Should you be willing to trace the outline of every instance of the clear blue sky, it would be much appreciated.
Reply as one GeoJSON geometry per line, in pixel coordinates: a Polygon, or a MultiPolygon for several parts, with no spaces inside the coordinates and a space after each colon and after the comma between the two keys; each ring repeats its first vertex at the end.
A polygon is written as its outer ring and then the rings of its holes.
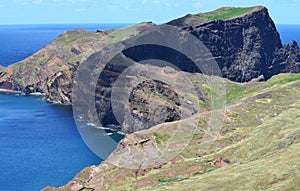
{"type": "Polygon", "coordinates": [[[144,21],[152,21],[158,23],[162,23],[185,15],[191,13],[207,12],[223,6],[249,6],[262,5],[267,7],[272,17],[277,24],[300,24],[300,0],[0,0],[0,24],[38,24],[61,23],[136,23],[144,21]]]}

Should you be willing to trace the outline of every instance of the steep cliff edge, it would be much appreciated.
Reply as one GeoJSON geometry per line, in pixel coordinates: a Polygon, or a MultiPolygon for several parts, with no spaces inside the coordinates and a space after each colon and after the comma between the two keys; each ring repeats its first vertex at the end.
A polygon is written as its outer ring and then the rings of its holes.
{"type": "MultiPolygon", "coordinates": [[[[237,82],[245,82],[261,76],[267,79],[274,75],[281,73],[299,72],[300,51],[296,41],[289,45],[282,46],[277,30],[265,7],[236,8],[226,7],[207,13],[201,13],[194,15],[189,15],[166,23],[177,27],[181,30],[194,36],[202,42],[209,50],[218,64],[224,77],[237,82]]],[[[78,66],[82,63],[89,65],[97,64],[102,56],[99,51],[110,45],[116,46],[139,35],[153,27],[154,23],[142,23],[128,28],[104,31],[100,30],[95,33],[91,33],[84,30],[68,31],[59,36],[56,40],[35,54],[20,62],[0,70],[0,88],[14,90],[20,90],[27,94],[37,92],[43,93],[48,101],[61,104],[72,104],[72,96],[73,80],[78,66]]],[[[183,107],[178,104],[178,99],[189,101],[188,97],[183,94],[175,94],[176,90],[159,82],[155,82],[148,78],[148,83],[141,83],[139,89],[135,89],[131,96],[129,108],[133,117],[149,124],[145,129],[157,124],[181,119],[180,114],[184,119],[197,111],[192,107],[183,107]],[[154,100],[163,105],[154,117],[150,105],[154,100]],[[148,93],[153,93],[154,97],[148,97],[148,93]],[[163,120],[158,117],[165,116],[163,120]]],[[[95,94],[97,114],[99,119],[103,125],[119,122],[114,118],[111,103],[111,84],[123,72],[114,69],[104,68],[104,78],[98,80],[104,82],[97,85],[96,92],[89,92],[95,94]]],[[[171,56],[160,47],[153,47],[155,53],[159,53],[176,66],[180,66],[183,71],[193,72],[199,72],[198,68],[193,66],[182,57],[175,55],[171,56]]],[[[150,51],[143,50],[131,58],[135,60],[142,60],[150,51]]],[[[128,133],[140,130],[129,125],[123,124],[123,131],[128,133]]],[[[196,95],[207,106],[207,99],[200,95],[196,95]]],[[[143,75],[135,74],[129,78],[138,78],[143,75]]],[[[168,80],[173,79],[166,75],[163,79],[168,80]]],[[[124,52],[124,56],[130,56],[130,52],[124,52]]],[[[94,69],[87,69],[89,75],[94,69]]],[[[184,42],[185,38],[178,41],[184,42]]],[[[91,119],[92,115],[86,117],[91,119]]],[[[104,62],[100,67],[104,67],[104,62]]],[[[82,86],[82,91],[86,88],[82,86]]]]}
{"type": "MultiPolygon", "coordinates": [[[[179,27],[181,31],[191,34],[201,41],[208,49],[219,66],[224,77],[237,82],[246,82],[263,75],[265,80],[276,74],[288,72],[298,72],[299,65],[297,65],[300,52],[296,42],[291,45],[282,46],[280,38],[275,26],[265,7],[253,7],[251,8],[222,8],[212,12],[186,16],[166,23],[173,26],[179,27]]],[[[96,106],[98,117],[102,124],[120,123],[124,132],[129,133],[148,128],[156,124],[163,122],[174,121],[180,119],[179,114],[183,111],[188,111],[183,113],[184,118],[188,116],[187,114],[194,114],[195,109],[189,110],[182,108],[179,111],[173,96],[165,97],[172,103],[172,107],[166,105],[165,109],[159,112],[158,116],[170,116],[163,120],[152,116],[154,111],[146,109],[151,103],[139,94],[134,95],[135,99],[130,99],[131,105],[127,106],[132,110],[130,115],[134,116],[135,124],[122,121],[117,121],[114,116],[111,104],[111,95],[112,85],[126,67],[122,68],[114,67],[112,63],[109,68],[104,68],[105,73],[97,86],[96,97],[96,106]],[[148,127],[133,128],[138,121],[148,122],[148,127]]],[[[150,46],[143,46],[140,48],[135,48],[133,52],[127,51],[123,52],[123,56],[128,57],[136,61],[155,58],[155,55],[161,55],[160,59],[170,62],[181,70],[193,73],[199,73],[199,68],[178,53],[172,54],[166,50],[164,46],[155,46],[148,48],[150,46]]],[[[97,53],[92,57],[97,59],[87,59],[88,66],[98,62],[103,55],[97,53]]],[[[154,38],[150,35],[158,31],[153,31],[146,34],[137,35],[136,42],[140,37],[141,39],[154,38]]],[[[187,36],[175,40],[183,44],[187,40],[187,36]]],[[[152,92],[145,86],[141,87],[142,92],[152,92]]],[[[138,74],[134,74],[129,78],[141,78],[142,76],[138,74]]],[[[118,66],[125,63],[117,58],[118,66]]],[[[186,97],[181,95],[183,100],[188,100],[186,97]]]]}
{"type": "Polygon", "coordinates": [[[121,41],[136,35],[155,24],[146,22],[122,29],[115,29],[104,31],[100,30],[94,33],[83,30],[66,31],[51,43],[33,55],[23,60],[4,69],[0,69],[0,88],[12,90],[18,90],[27,94],[37,92],[44,93],[47,100],[51,102],[62,104],[71,104],[72,81],[76,70],[79,64],[86,60],[89,56],[105,47],[106,45],[121,41]]]}
{"type": "Polygon", "coordinates": [[[292,44],[286,45],[285,45],[281,48],[276,50],[274,54],[273,60],[271,66],[270,65],[268,69],[269,71],[269,76],[272,76],[273,74],[284,73],[298,73],[300,70],[300,56],[298,43],[295,41],[294,41],[290,43],[292,44]]]}
{"type": "MultiPolygon", "coordinates": [[[[201,13],[194,15],[190,15],[168,22],[167,24],[178,27],[188,32],[198,38],[210,51],[219,65],[221,69],[223,77],[239,82],[245,82],[257,77],[263,75],[266,80],[279,73],[290,72],[298,72],[299,68],[298,59],[300,52],[297,45],[289,46],[282,46],[279,35],[274,24],[265,7],[235,8],[228,7],[219,9],[208,13],[201,13]],[[293,54],[292,58],[288,55],[293,54]]],[[[44,92],[48,101],[58,103],[71,104],[71,97],[72,81],[74,72],[80,63],[84,61],[92,54],[98,51],[109,44],[119,42],[137,35],[154,25],[151,23],[142,23],[142,24],[119,30],[98,31],[98,33],[91,33],[82,30],[66,32],[53,42],[39,52],[28,58],[1,71],[0,72],[0,88],[18,90],[28,93],[35,92],[44,92]]]]}
{"type": "MultiPolygon", "coordinates": [[[[199,74],[195,67],[183,66],[191,73],[185,73],[167,68],[154,69],[149,67],[147,71],[157,71],[168,84],[186,86],[181,76],[188,77],[195,87],[195,94],[180,92],[166,83],[154,80],[150,76],[146,77],[141,72],[125,77],[135,79],[143,77],[144,81],[135,86],[129,97],[129,104],[119,103],[128,107],[133,120],[122,126],[122,130],[127,133],[137,132],[125,137],[116,150],[108,159],[117,159],[124,154],[124,161],[134,161],[138,167],[133,170],[105,163],[84,170],[65,186],[57,190],[159,190],[196,190],[217,190],[221,187],[238,190],[290,189],[299,187],[299,177],[293,175],[295,171],[299,172],[298,152],[299,148],[299,101],[299,74],[281,75],[270,78],[278,73],[299,72],[299,48],[296,42],[282,46],[277,30],[265,7],[253,7],[251,8],[222,8],[212,12],[186,16],[168,23],[194,36],[204,43],[218,63],[224,77],[237,82],[246,82],[261,75],[268,81],[261,83],[254,82],[241,84],[224,79],[227,90],[224,103],[217,108],[210,107],[209,99],[220,95],[206,84],[203,75],[199,74]],[[142,165],[148,159],[138,153],[148,149],[152,154],[167,145],[171,151],[180,147],[184,150],[173,159],[149,168],[142,165]],[[215,111],[219,112],[221,118],[225,119],[224,125],[218,134],[217,140],[207,147],[204,138],[209,122],[209,116],[215,111]],[[169,144],[168,141],[173,135],[176,125],[181,123],[187,128],[178,138],[183,138],[187,135],[192,135],[191,141],[188,145],[176,144],[169,144]],[[221,156],[231,159],[231,166],[219,170],[215,159],[221,156]],[[136,119],[149,125],[137,128],[133,127],[136,119]],[[139,158],[129,158],[126,152],[128,148],[139,158]],[[191,124],[197,124],[197,130],[192,132],[189,128],[191,124]],[[226,103],[230,107],[223,107],[226,103]],[[196,112],[200,108],[201,114],[196,112]],[[260,179],[253,179],[254,175],[260,179]]],[[[124,29],[101,31],[92,34],[82,30],[66,32],[52,43],[34,55],[5,69],[0,69],[0,88],[20,90],[26,93],[43,92],[48,101],[63,104],[72,104],[71,94],[75,72],[81,63],[98,63],[101,57],[100,50],[115,43],[122,42],[152,28],[154,23],[144,23],[124,29]]],[[[98,79],[98,85],[93,93],[98,118],[105,124],[118,122],[112,116],[111,83],[121,75],[123,69],[104,67],[106,63],[102,63],[104,78],[98,79]]],[[[175,55],[170,60],[179,63],[183,60],[175,55]]],[[[142,59],[145,54],[136,55],[132,61],[142,59]]],[[[208,77],[213,81],[221,78],[208,77]]],[[[80,90],[85,91],[84,83],[80,90]]],[[[157,48],[157,53],[164,50],[157,48]]],[[[47,190],[56,190],[52,187],[47,190]]]]}
{"type": "Polygon", "coordinates": [[[275,26],[265,7],[254,7],[252,8],[222,8],[212,12],[208,13],[193,15],[188,15],[182,18],[171,21],[168,24],[180,27],[184,30],[187,30],[195,36],[208,47],[218,63],[224,77],[237,82],[245,82],[262,75],[267,79],[279,73],[270,73],[268,68],[272,66],[273,58],[275,50],[280,49],[282,46],[280,38],[275,26]]]}

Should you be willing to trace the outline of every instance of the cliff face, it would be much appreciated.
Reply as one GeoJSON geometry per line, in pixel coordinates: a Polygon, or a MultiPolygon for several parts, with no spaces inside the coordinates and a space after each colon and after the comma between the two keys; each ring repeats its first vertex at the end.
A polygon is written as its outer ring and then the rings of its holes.
{"type": "MultiPolygon", "coordinates": [[[[300,51],[296,41],[289,45],[282,46],[278,33],[273,22],[268,13],[267,9],[263,7],[252,7],[250,8],[222,8],[212,12],[190,15],[171,21],[167,24],[178,27],[185,32],[191,34],[201,41],[209,50],[218,64],[224,77],[237,82],[245,82],[262,75],[267,79],[276,74],[288,72],[299,72],[300,51]]],[[[26,59],[7,68],[0,68],[0,88],[15,90],[20,90],[27,94],[37,92],[44,93],[47,100],[51,102],[63,104],[72,104],[72,92],[74,75],[80,63],[98,63],[100,58],[104,56],[97,52],[112,44],[129,40],[148,30],[153,27],[154,23],[142,23],[137,25],[122,29],[103,31],[99,30],[95,33],[90,33],[84,30],[70,31],[64,33],[53,42],[35,54],[26,59]]],[[[145,79],[148,83],[142,83],[134,89],[129,100],[131,115],[140,122],[149,124],[143,130],[159,123],[172,121],[187,117],[196,112],[194,107],[183,107],[178,103],[178,99],[189,100],[185,94],[175,94],[176,90],[165,84],[153,80],[149,77],[145,79]],[[155,117],[150,106],[153,101],[160,103],[161,107],[155,117]]],[[[98,85],[95,93],[96,101],[97,116],[86,116],[90,118],[99,118],[102,124],[118,123],[113,114],[111,103],[111,94],[112,82],[117,79],[122,72],[122,69],[104,68],[104,74],[98,85]]],[[[154,47],[152,53],[161,55],[162,59],[174,64],[182,70],[191,73],[200,72],[198,68],[194,66],[182,56],[175,52],[171,55],[162,47],[154,47]]],[[[122,53],[135,61],[146,59],[150,52],[147,48],[131,56],[131,51],[122,53]]],[[[131,121],[123,124],[123,131],[129,133],[142,129],[135,128],[131,121]]],[[[135,74],[129,77],[142,78],[143,74],[135,74]]],[[[170,80],[172,75],[161,75],[166,80],[170,80]]],[[[93,69],[87,69],[87,74],[93,73],[93,69]]],[[[205,102],[206,98],[196,95],[205,102]]],[[[83,92],[86,87],[82,86],[83,92]]],[[[100,67],[104,67],[104,63],[100,67]]]]}
{"type": "Polygon", "coordinates": [[[153,23],[142,23],[126,29],[120,29],[105,31],[100,30],[95,33],[82,30],[66,31],[51,43],[33,55],[21,61],[6,68],[0,68],[0,88],[23,91],[26,94],[38,92],[43,93],[48,101],[61,104],[72,104],[71,95],[73,79],[78,66],[91,55],[109,44],[111,44],[135,36],[153,25],[153,23]]]}
{"type": "Polygon", "coordinates": [[[281,48],[276,50],[274,54],[273,60],[271,66],[268,67],[269,75],[267,76],[272,76],[273,74],[284,73],[299,73],[300,69],[300,52],[298,44],[296,41],[294,41],[289,45],[285,45],[281,48]]]}
{"type": "Polygon", "coordinates": [[[61,35],[53,42],[33,55],[24,60],[10,66],[0,72],[0,87],[6,89],[19,90],[25,93],[31,93],[38,92],[45,93],[48,100],[56,103],[71,104],[70,95],[70,87],[72,83],[72,76],[81,61],[92,53],[99,50],[103,43],[99,40],[104,36],[99,34],[90,33],[84,30],[67,31],[61,35]],[[61,91],[57,89],[61,86],[65,86],[66,90],[61,91]],[[64,84],[60,84],[64,78],[64,84]]]}
{"type": "MultiPolygon", "coordinates": [[[[198,104],[200,96],[194,96],[191,92],[195,92],[194,88],[188,85],[184,85],[185,75],[168,67],[161,68],[153,66],[147,66],[139,65],[137,67],[140,72],[124,75],[117,69],[104,69],[105,77],[100,77],[96,88],[95,101],[97,115],[96,120],[99,119],[102,125],[118,123],[122,126],[122,132],[131,133],[142,130],[148,129],[158,124],[180,120],[190,116],[199,112],[199,108],[198,104]],[[124,81],[130,81],[129,84],[122,84],[123,87],[118,88],[117,92],[118,94],[117,99],[112,96],[112,85],[115,79],[121,76],[124,81]],[[151,75],[149,76],[145,76],[143,71],[147,71],[147,73],[159,73],[160,77],[160,80],[152,79],[151,75]],[[176,87],[181,86],[186,91],[180,91],[169,84],[171,84],[176,87]],[[135,80],[144,79],[140,83],[134,84],[135,80]],[[113,110],[112,104],[118,105],[113,110]],[[125,92],[130,89],[129,95],[125,92]]],[[[201,109],[206,109],[202,107],[201,109]]]]}
{"type": "MultiPolygon", "coordinates": [[[[118,163],[133,161],[133,170],[114,166],[105,162],[99,166],[87,168],[66,185],[58,190],[129,190],[147,187],[151,190],[163,189],[170,190],[198,190],[219,190],[215,185],[224,185],[228,190],[271,189],[285,190],[299,187],[299,177],[293,178],[294,172],[299,169],[297,152],[299,148],[299,106],[298,100],[300,79],[300,75],[281,75],[262,83],[255,82],[240,84],[225,80],[227,91],[225,102],[230,105],[225,108],[223,101],[214,112],[210,101],[214,97],[220,96],[217,91],[211,89],[197,68],[188,64],[183,56],[166,54],[164,47],[155,47],[154,53],[160,54],[164,60],[171,62],[185,72],[180,72],[169,68],[147,67],[141,64],[135,74],[123,74],[127,62],[117,57],[115,65],[101,62],[102,55],[100,49],[109,49],[108,45],[119,46],[125,41],[153,28],[153,23],[145,23],[128,28],[90,33],[83,31],[70,31],[63,34],[52,43],[34,55],[12,66],[0,70],[0,88],[20,90],[26,93],[43,92],[48,101],[63,104],[75,103],[71,96],[75,71],[85,62],[84,82],[77,87],[81,93],[91,95],[95,102],[96,116],[87,108],[87,118],[99,120],[103,124],[115,123],[119,122],[113,114],[112,103],[117,104],[118,112],[122,116],[124,106],[129,111],[130,119],[121,121],[122,131],[135,134],[128,135],[120,143],[117,149],[108,159],[118,163]],[[120,77],[127,79],[144,79],[137,84],[125,84],[122,91],[133,87],[126,102],[120,98],[112,100],[112,84],[120,77]],[[181,148],[182,152],[170,161],[163,161],[151,167],[143,166],[147,162],[165,157],[166,152],[156,152],[167,146],[171,152],[181,148]],[[211,132],[206,125],[211,124],[210,117],[215,111],[226,121],[218,132],[211,132]],[[221,155],[230,158],[234,166],[214,171],[218,167],[214,161],[217,157],[225,165],[221,155]],[[191,140],[187,145],[175,142],[169,143],[175,132],[180,132],[176,141],[192,135],[191,140]],[[218,134],[219,138],[207,147],[205,133],[218,134]],[[94,91],[90,92],[86,88],[86,84],[94,80],[98,83],[94,91]],[[96,70],[104,69],[99,78],[90,78],[96,70]],[[159,75],[161,80],[154,80],[151,75],[146,76],[143,71],[159,75]],[[187,84],[184,77],[188,77],[195,89],[191,93],[185,90],[193,90],[187,84]],[[177,131],[179,123],[183,123],[184,131],[177,131]],[[281,180],[286,180],[287,185],[274,184],[281,180]],[[89,67],[94,63],[100,63],[98,68],[89,67]],[[267,170],[274,169],[275,179],[267,170]],[[242,187],[243,180],[249,187],[242,187]],[[180,91],[172,86],[181,86],[180,91]],[[223,182],[215,182],[225,177],[223,182]],[[128,148],[133,153],[128,154],[128,148]],[[197,129],[192,128],[196,123],[197,129]],[[262,178],[257,180],[253,176],[262,178]]],[[[282,46],[277,30],[265,7],[254,7],[252,8],[224,8],[208,13],[186,16],[168,23],[198,38],[210,51],[220,67],[224,77],[237,82],[246,82],[261,75],[268,79],[275,74],[287,72],[299,72],[300,53],[296,41],[289,45],[282,46]]],[[[147,49],[140,49],[139,54],[132,55],[130,51],[122,53],[124,57],[130,57],[132,63],[147,58],[147,49]]],[[[220,78],[209,76],[212,82],[219,83],[220,78]]]]}
{"type": "MultiPolygon", "coordinates": [[[[209,13],[202,13],[194,15],[190,15],[171,21],[167,24],[179,27],[197,37],[210,51],[219,65],[221,69],[223,77],[239,82],[245,82],[262,75],[267,79],[274,75],[284,72],[298,72],[300,67],[296,64],[299,53],[298,46],[282,46],[278,33],[273,22],[268,13],[267,9],[263,7],[253,7],[251,8],[222,8],[209,13]],[[295,55],[290,58],[289,54],[295,55]]],[[[125,29],[105,31],[99,31],[96,33],[91,33],[82,30],[66,32],[53,42],[37,53],[30,57],[5,69],[0,69],[0,88],[20,90],[26,93],[39,92],[45,93],[48,101],[58,103],[71,104],[72,79],[79,64],[84,61],[92,54],[98,51],[109,44],[115,43],[135,36],[154,25],[151,23],[145,23],[125,29]]],[[[145,54],[139,54],[136,59],[139,60],[145,54]]],[[[192,68],[187,72],[200,72],[192,68]]],[[[173,61],[179,63],[183,61],[172,56],[177,60],[173,61]]]]}
{"type": "MultiPolygon", "coordinates": [[[[167,24],[178,26],[196,36],[200,41],[206,45],[213,55],[218,63],[224,77],[237,82],[245,82],[262,75],[267,79],[271,76],[268,69],[272,64],[274,51],[282,47],[280,38],[273,21],[270,17],[266,8],[262,7],[256,7],[251,9],[246,13],[229,19],[221,20],[214,20],[202,23],[197,20],[193,19],[196,16],[190,15],[170,22],[167,24]]],[[[226,8],[222,11],[227,11],[232,8],[226,8]]],[[[222,13],[210,13],[217,15],[222,13]]]]}

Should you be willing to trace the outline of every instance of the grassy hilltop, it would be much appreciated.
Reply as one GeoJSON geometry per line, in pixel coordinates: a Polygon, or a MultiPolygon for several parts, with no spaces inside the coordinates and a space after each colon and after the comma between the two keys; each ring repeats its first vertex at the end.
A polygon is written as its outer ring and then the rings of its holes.
{"type": "Polygon", "coordinates": [[[257,11],[264,8],[265,7],[258,6],[254,6],[256,7],[226,7],[220,8],[216,10],[209,12],[205,13],[191,14],[186,15],[186,16],[176,20],[175,21],[187,24],[187,25],[191,25],[195,23],[200,24],[198,23],[203,23],[212,21],[217,20],[225,20],[243,16],[247,14],[249,14],[253,12],[253,11],[257,11]]]}

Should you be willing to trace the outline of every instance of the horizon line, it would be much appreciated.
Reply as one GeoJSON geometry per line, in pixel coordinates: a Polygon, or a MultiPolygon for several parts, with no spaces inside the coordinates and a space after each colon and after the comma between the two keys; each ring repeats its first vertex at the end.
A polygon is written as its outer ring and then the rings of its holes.
{"type": "MultiPolygon", "coordinates": [[[[90,22],[84,23],[4,23],[0,23],[0,26],[4,26],[21,25],[81,25],[79,24],[89,25],[106,24],[137,24],[147,22],[155,22],[151,21],[144,21],[142,22],[111,22],[100,22],[98,23],[94,22],[88,23],[90,22]]],[[[300,25],[300,23],[278,23],[274,22],[276,26],[277,25],[300,25]]],[[[156,24],[160,25],[165,23],[154,23],[156,24]]]]}
{"type": "Polygon", "coordinates": [[[131,22],[133,23],[129,22],[128,23],[126,22],[119,22],[121,23],[114,22],[110,23],[108,22],[105,22],[101,23],[2,23],[4,24],[0,23],[0,26],[9,25],[68,25],[83,24],[90,24],[94,25],[99,24],[134,24],[143,23],[141,22],[131,22]]]}

